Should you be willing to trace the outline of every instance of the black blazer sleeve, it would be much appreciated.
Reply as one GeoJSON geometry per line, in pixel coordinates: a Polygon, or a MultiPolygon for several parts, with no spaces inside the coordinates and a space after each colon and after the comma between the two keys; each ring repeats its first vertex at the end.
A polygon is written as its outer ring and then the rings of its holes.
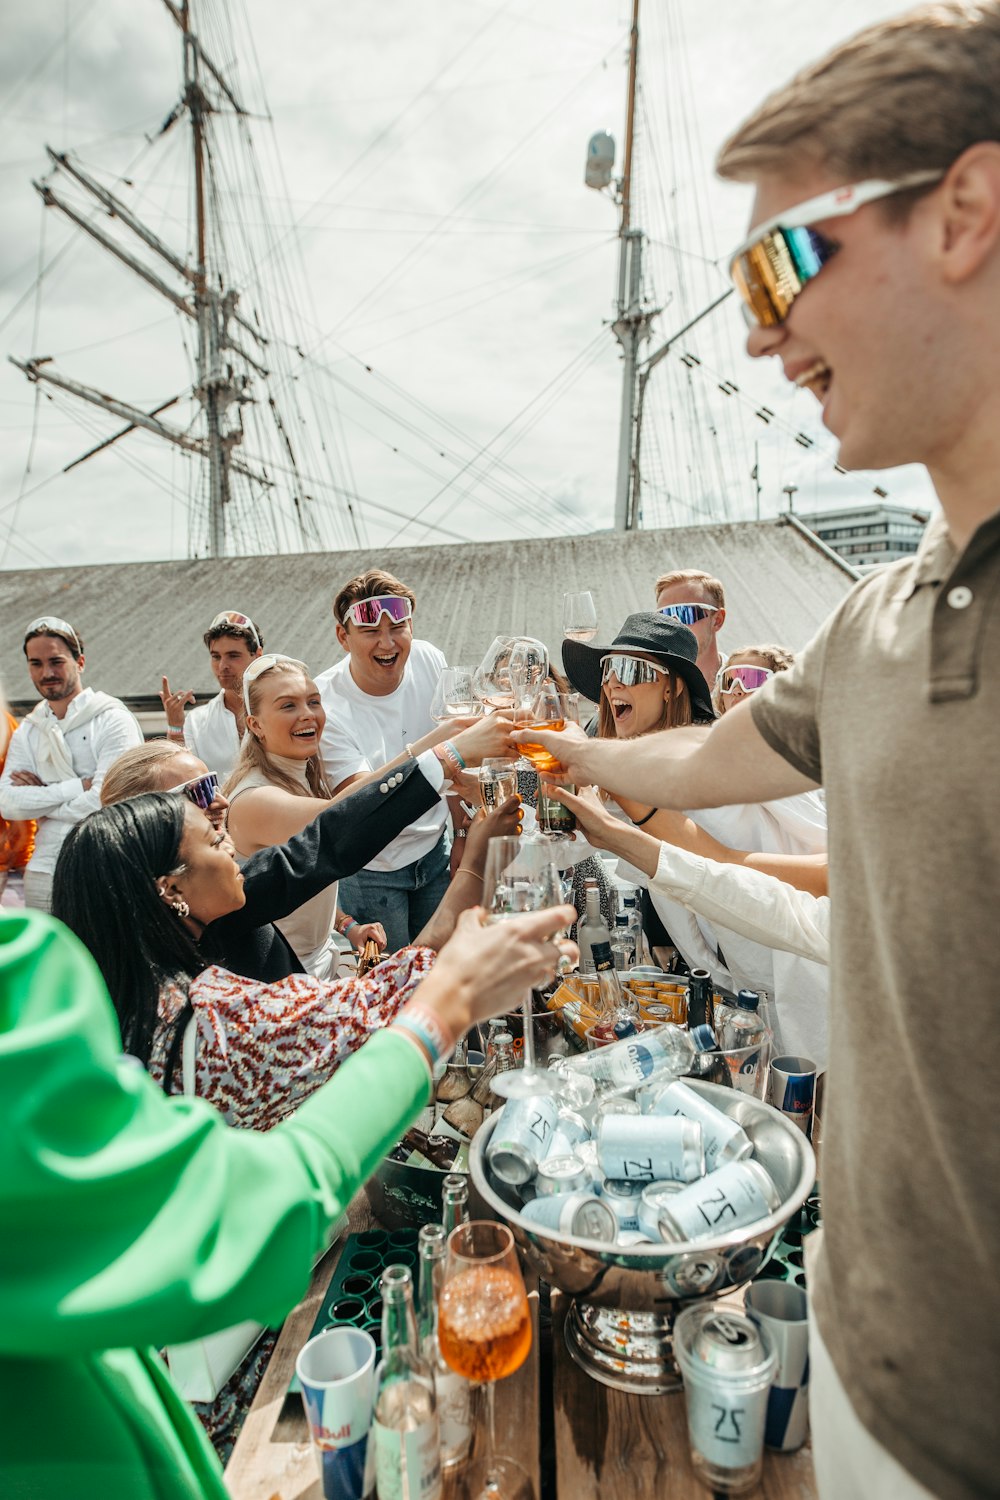
{"type": "Polygon", "coordinates": [[[272,846],[255,853],[243,867],[246,902],[242,909],[221,919],[227,926],[250,928],[281,919],[335,881],[362,870],[394,838],[441,799],[412,758],[382,779],[349,794],[321,813],[306,828],[283,845],[272,846]],[[401,778],[390,786],[391,778],[401,778]]]}

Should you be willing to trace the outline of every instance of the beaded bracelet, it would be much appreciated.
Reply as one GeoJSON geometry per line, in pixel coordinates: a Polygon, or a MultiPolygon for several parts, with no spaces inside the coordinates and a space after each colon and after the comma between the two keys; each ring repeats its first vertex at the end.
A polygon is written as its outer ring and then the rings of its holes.
{"type": "Polygon", "coordinates": [[[395,1017],[393,1025],[407,1031],[417,1038],[425,1048],[431,1060],[432,1067],[450,1055],[457,1041],[445,1028],[436,1014],[427,1006],[412,1002],[395,1017]]]}

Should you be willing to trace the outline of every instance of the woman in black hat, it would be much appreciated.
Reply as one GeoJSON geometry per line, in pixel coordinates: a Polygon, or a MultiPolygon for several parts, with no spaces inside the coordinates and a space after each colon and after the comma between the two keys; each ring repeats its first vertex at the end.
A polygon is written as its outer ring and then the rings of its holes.
{"type": "MultiPolygon", "coordinates": [[[[571,686],[599,705],[597,737],[631,738],[684,725],[713,722],[715,716],[709,687],[696,664],[698,644],[693,632],[673,619],[655,612],[629,615],[610,646],[587,645],[569,640],[563,642],[563,661],[571,686]]],[[[614,800],[634,825],[693,854],[725,863],[746,862],[817,895],[825,892],[825,860],[814,855],[762,854],[737,851],[682,814],[637,803],[616,795],[614,800]]],[[[708,967],[727,988],[731,980],[706,942],[705,933],[672,903],[657,902],[674,935],[668,933],[647,895],[643,902],[643,925],[651,948],[672,946],[675,939],[688,964],[708,967]]]]}

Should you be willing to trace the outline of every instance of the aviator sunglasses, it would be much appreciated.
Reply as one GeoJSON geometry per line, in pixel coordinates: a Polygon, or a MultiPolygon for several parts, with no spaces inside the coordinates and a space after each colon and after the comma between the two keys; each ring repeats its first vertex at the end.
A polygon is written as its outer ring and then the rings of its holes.
{"type": "Polygon", "coordinates": [[[944,174],[938,170],[911,173],[895,181],[869,180],[839,188],[790,208],[754,230],[730,257],[730,275],[744,303],[744,315],[750,326],[773,327],[784,322],[796,298],[835,254],[839,244],[811,226],[816,222],[851,215],[866,204],[916,187],[940,181],[944,174]]]}
{"type": "Polygon", "coordinates": [[[344,623],[350,622],[359,627],[377,627],[380,623],[383,615],[388,615],[391,624],[401,624],[412,617],[412,608],[408,598],[396,595],[382,595],[359,600],[349,605],[344,612],[344,623]]]}
{"type": "Polygon", "coordinates": [[[173,794],[183,795],[201,810],[207,811],[218,796],[219,779],[216,773],[208,772],[170,789],[173,794]]]}
{"type": "Polygon", "coordinates": [[[663,616],[675,619],[680,623],[690,628],[694,624],[703,620],[719,610],[719,607],[690,603],[679,603],[660,608],[657,612],[663,616]]]}
{"type": "Polygon", "coordinates": [[[772,669],[748,665],[736,665],[731,667],[723,667],[717,675],[716,681],[721,693],[728,695],[733,692],[738,684],[745,694],[758,690],[774,674],[772,669]]]}
{"type": "Polygon", "coordinates": [[[613,674],[622,688],[628,688],[657,681],[658,677],[669,676],[668,669],[647,660],[622,654],[611,654],[601,658],[601,678],[602,684],[606,683],[613,674]]]}

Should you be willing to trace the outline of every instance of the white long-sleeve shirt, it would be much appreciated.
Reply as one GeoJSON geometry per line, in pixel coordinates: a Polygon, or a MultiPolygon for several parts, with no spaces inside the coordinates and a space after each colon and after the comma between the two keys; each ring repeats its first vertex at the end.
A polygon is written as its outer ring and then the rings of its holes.
{"type": "MultiPolygon", "coordinates": [[[[0,816],[9,819],[34,819],[37,823],[36,843],[29,868],[38,873],[53,873],[61,845],[73,825],[100,807],[100,791],[104,776],[113,762],[126,750],[143,742],[142,733],[132,713],[116,698],[109,706],[75,729],[74,720],[82,716],[93,697],[93,690],[86,688],[72,701],[59,725],[76,775],[41,786],[12,784],[12,775],[20,770],[39,774],[36,755],[41,735],[30,720],[23,721],[12,736],[0,782],[0,816]],[[92,785],[84,791],[83,780],[90,778],[92,785]]],[[[56,717],[48,704],[44,705],[46,716],[56,717]]]]}
{"type": "Polygon", "coordinates": [[[225,783],[235,767],[240,752],[241,742],[235,715],[226,707],[224,689],[208,702],[189,711],[184,724],[184,741],[187,749],[218,775],[221,784],[225,783]]]}
{"type": "Polygon", "coordinates": [[[656,873],[648,888],[676,900],[704,917],[761,944],[828,965],[830,941],[830,897],[816,897],[762,871],[739,865],[722,864],[663,842],[656,873]]]}

